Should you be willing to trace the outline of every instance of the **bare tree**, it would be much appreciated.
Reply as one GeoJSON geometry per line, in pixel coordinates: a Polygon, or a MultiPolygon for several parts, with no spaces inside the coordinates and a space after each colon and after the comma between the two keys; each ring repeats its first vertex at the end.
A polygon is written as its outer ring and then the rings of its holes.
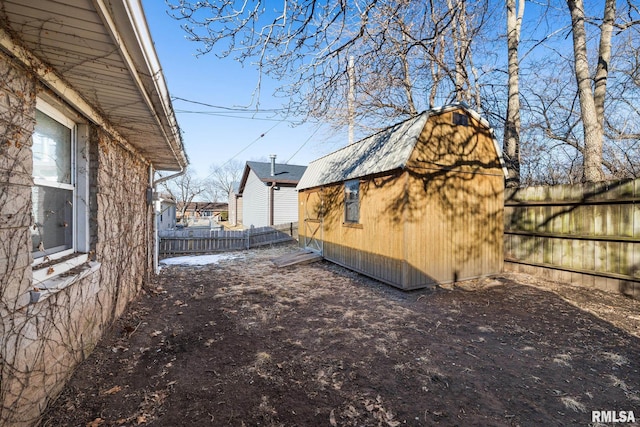
{"type": "MultiPolygon", "coordinates": [[[[550,181],[567,183],[594,180],[592,172],[587,172],[587,164],[597,163],[592,169],[599,179],[629,178],[638,176],[637,164],[640,160],[638,137],[640,133],[640,109],[636,108],[640,88],[634,81],[635,64],[640,42],[639,14],[637,6],[630,2],[618,2],[617,8],[605,7],[588,2],[586,11],[576,1],[572,6],[578,6],[572,20],[567,8],[557,6],[570,3],[551,0],[546,4],[531,4],[539,7],[535,30],[523,35],[519,44],[527,43],[520,61],[520,90],[521,112],[520,152],[523,169],[522,184],[531,183],[545,184],[549,181],[545,176],[553,177],[550,181]],[[570,33],[586,43],[578,51],[577,63],[575,51],[566,56],[565,37],[555,37],[570,33]],[[545,150],[544,162],[540,162],[539,150],[545,150]],[[540,164],[541,172],[532,172],[530,168],[540,164]],[[585,120],[585,113],[590,107],[594,113],[585,120]],[[526,144],[532,144],[537,149],[527,149],[526,144]],[[582,107],[586,99],[587,109],[582,107]],[[594,136],[598,144],[593,145],[594,136]],[[595,122],[588,119],[595,116],[595,122]],[[615,85],[607,84],[615,80],[615,85]]],[[[506,151],[507,142],[505,133],[504,147],[506,151]]]]}
{"type": "Polygon", "coordinates": [[[508,174],[506,181],[507,187],[518,187],[520,183],[520,103],[519,78],[519,62],[518,51],[520,39],[521,26],[525,8],[525,0],[506,0],[507,18],[508,73],[508,88],[507,115],[505,123],[503,151],[508,174]]]}
{"type": "Polygon", "coordinates": [[[236,160],[232,160],[221,165],[211,165],[210,169],[210,173],[208,177],[205,181],[206,193],[209,195],[216,195],[210,199],[215,202],[220,198],[227,198],[231,192],[234,184],[240,181],[244,166],[242,162],[236,160]]]}
{"type": "Polygon", "coordinates": [[[432,0],[424,2],[405,0],[370,0],[333,2],[282,0],[277,4],[263,0],[252,2],[225,0],[214,2],[201,2],[182,0],[168,0],[174,16],[184,21],[183,27],[192,39],[200,44],[202,53],[210,52],[255,65],[262,74],[285,82],[277,93],[289,101],[286,112],[321,119],[340,126],[346,125],[348,116],[346,98],[349,90],[348,57],[354,57],[355,83],[355,120],[357,124],[378,128],[414,115],[439,100],[443,103],[460,100],[473,104],[480,103],[480,95],[472,58],[476,41],[485,27],[489,1],[469,2],[465,0],[432,0]]]}
{"type": "Polygon", "coordinates": [[[199,44],[201,52],[231,58],[256,67],[260,71],[255,94],[259,94],[263,76],[283,82],[277,92],[285,101],[284,115],[323,120],[339,128],[347,125],[351,116],[359,134],[371,132],[435,106],[461,100],[492,119],[500,136],[509,173],[507,185],[519,185],[521,163],[526,165],[526,182],[545,181],[544,174],[553,175],[547,182],[574,182],[578,173],[583,181],[597,181],[605,178],[636,176],[640,152],[638,141],[640,114],[637,104],[639,74],[634,63],[639,63],[638,8],[634,1],[605,0],[605,8],[595,11],[593,2],[587,2],[587,14],[582,0],[550,0],[530,3],[527,22],[523,17],[525,0],[506,0],[507,26],[486,25],[504,8],[499,2],[458,0],[364,0],[321,2],[314,0],[282,0],[278,2],[234,0],[207,1],[167,0],[174,17],[181,20],[190,38],[199,44]],[[508,62],[495,66],[503,59],[497,52],[507,36],[508,62]],[[573,34],[573,55],[565,56],[568,30],[573,34]],[[520,159],[524,155],[534,155],[534,159],[520,159]],[[348,104],[353,105],[353,114],[349,114],[348,104]],[[615,77],[617,85],[606,83],[615,77]],[[353,67],[348,67],[349,58],[353,58],[353,67]],[[351,92],[353,102],[345,102],[351,92]],[[531,167],[543,168],[533,173],[531,167]]]}
{"type": "Polygon", "coordinates": [[[164,182],[160,184],[165,192],[173,199],[180,208],[180,218],[185,218],[185,214],[188,208],[189,204],[193,201],[195,197],[203,193],[204,188],[200,180],[192,169],[188,169],[185,173],[173,179],[164,182]]]}
{"type": "Polygon", "coordinates": [[[571,15],[574,55],[574,65],[580,103],[580,108],[584,135],[583,156],[584,181],[589,182],[602,181],[605,177],[602,169],[604,105],[609,65],[611,54],[611,38],[613,25],[615,18],[616,0],[605,0],[603,20],[600,29],[600,37],[598,62],[594,85],[589,69],[587,49],[588,40],[585,28],[585,14],[583,0],[566,0],[571,15]]]}

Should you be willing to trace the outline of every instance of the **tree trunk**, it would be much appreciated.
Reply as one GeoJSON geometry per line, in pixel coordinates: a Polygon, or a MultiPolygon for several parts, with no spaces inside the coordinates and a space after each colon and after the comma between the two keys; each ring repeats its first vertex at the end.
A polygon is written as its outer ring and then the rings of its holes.
{"type": "Polygon", "coordinates": [[[606,0],[601,29],[598,60],[594,84],[594,98],[596,109],[596,113],[598,117],[598,123],[601,129],[601,133],[604,134],[604,106],[611,53],[611,43],[613,26],[615,21],[616,5],[616,0],[606,0]]]}
{"type": "MultiPolygon", "coordinates": [[[[584,136],[583,165],[583,182],[596,182],[604,180],[602,168],[603,136],[602,128],[599,124],[598,115],[592,87],[592,80],[589,71],[587,53],[587,38],[585,28],[585,18],[583,0],[566,0],[571,14],[576,81],[577,82],[584,136]]],[[[616,0],[607,0],[607,6],[611,2],[616,0]]]]}
{"type": "Polygon", "coordinates": [[[508,56],[508,95],[507,116],[505,124],[503,147],[503,154],[506,164],[508,175],[506,181],[506,187],[518,187],[520,184],[520,144],[519,140],[520,132],[520,112],[519,89],[519,64],[518,51],[521,25],[525,4],[525,0],[507,0],[507,34],[508,56]]]}

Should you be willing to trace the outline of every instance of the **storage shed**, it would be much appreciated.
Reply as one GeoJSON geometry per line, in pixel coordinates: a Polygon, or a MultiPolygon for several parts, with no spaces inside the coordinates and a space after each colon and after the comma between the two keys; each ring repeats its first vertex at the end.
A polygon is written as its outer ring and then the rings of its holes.
{"type": "Polygon", "coordinates": [[[320,253],[328,260],[402,289],[408,290],[500,273],[503,267],[503,201],[505,168],[492,131],[487,121],[463,104],[455,104],[428,111],[316,160],[310,163],[298,185],[300,245],[320,253]]]}

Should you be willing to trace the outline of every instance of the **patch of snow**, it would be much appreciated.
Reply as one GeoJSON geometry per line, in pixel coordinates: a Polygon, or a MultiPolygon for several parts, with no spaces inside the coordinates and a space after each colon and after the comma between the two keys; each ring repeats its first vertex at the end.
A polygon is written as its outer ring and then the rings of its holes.
{"type": "Polygon", "coordinates": [[[160,261],[160,264],[169,265],[198,266],[200,266],[212,264],[216,264],[224,260],[239,258],[242,255],[238,254],[216,254],[212,255],[184,256],[164,259],[160,261]]]}

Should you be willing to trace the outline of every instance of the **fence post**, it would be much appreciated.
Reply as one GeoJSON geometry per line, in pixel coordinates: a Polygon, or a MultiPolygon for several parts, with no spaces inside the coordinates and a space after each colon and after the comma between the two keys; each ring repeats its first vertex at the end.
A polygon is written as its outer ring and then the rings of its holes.
{"type": "Polygon", "coordinates": [[[244,231],[246,235],[246,248],[247,250],[250,249],[250,230],[251,230],[250,228],[245,230],[244,231]]]}

